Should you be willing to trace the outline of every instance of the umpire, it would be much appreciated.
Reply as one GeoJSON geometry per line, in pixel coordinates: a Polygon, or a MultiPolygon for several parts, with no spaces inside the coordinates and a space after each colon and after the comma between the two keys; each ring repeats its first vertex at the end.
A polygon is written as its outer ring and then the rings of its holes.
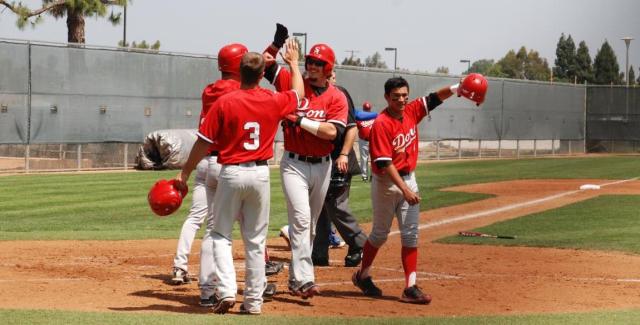
{"type": "Polygon", "coordinates": [[[348,122],[344,133],[338,135],[334,142],[334,149],[331,156],[333,162],[330,185],[316,227],[316,234],[313,245],[312,258],[314,266],[329,266],[329,236],[332,222],[341,236],[348,246],[348,251],[345,260],[345,267],[355,267],[360,264],[362,257],[362,250],[367,239],[366,235],[359,226],[355,216],[351,212],[349,205],[349,194],[352,175],[357,175],[361,173],[353,146],[357,133],[353,100],[346,89],[335,84],[335,71],[330,80],[336,88],[343,92],[347,100],[349,108],[348,122]]]}

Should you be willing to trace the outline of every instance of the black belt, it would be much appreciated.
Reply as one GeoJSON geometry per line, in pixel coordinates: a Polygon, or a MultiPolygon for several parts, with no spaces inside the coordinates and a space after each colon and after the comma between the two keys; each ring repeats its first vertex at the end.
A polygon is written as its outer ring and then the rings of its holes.
{"type": "Polygon", "coordinates": [[[238,166],[238,165],[255,163],[256,166],[266,166],[268,165],[268,161],[266,160],[260,160],[256,161],[252,161],[240,163],[230,163],[225,165],[233,165],[238,166]]]}
{"type": "Polygon", "coordinates": [[[217,151],[213,151],[207,156],[218,156],[219,154],[219,152],[217,151]]]}
{"type": "Polygon", "coordinates": [[[398,171],[399,175],[402,177],[410,175],[410,172],[404,171],[398,171]]]}
{"type": "Polygon", "coordinates": [[[320,163],[324,161],[328,161],[330,160],[330,156],[319,157],[313,156],[305,156],[294,154],[296,153],[289,152],[289,158],[295,159],[313,164],[320,163]]]}

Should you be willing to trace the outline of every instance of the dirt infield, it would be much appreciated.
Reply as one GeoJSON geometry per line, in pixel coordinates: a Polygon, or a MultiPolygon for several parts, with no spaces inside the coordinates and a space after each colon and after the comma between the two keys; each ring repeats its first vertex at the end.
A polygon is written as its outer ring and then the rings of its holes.
{"type": "MultiPolygon", "coordinates": [[[[264,304],[263,314],[284,314],[318,316],[384,316],[388,317],[510,314],[589,311],[640,307],[640,256],[620,253],[558,249],[433,244],[432,240],[468,229],[523,215],[555,208],[603,194],[640,194],[640,180],[621,182],[598,180],[538,180],[533,181],[514,181],[458,187],[449,190],[489,193],[495,194],[496,198],[430,211],[421,215],[424,226],[420,236],[418,283],[435,298],[430,306],[408,305],[397,301],[405,282],[400,259],[399,236],[392,234],[387,243],[379,252],[372,271],[374,279],[384,292],[384,297],[378,299],[364,298],[349,280],[354,269],[342,267],[342,259],[347,252],[343,249],[331,250],[332,266],[316,268],[317,281],[321,286],[322,295],[307,302],[286,293],[286,271],[269,280],[277,281],[279,292],[274,301],[264,304]],[[579,186],[586,183],[607,184],[599,190],[578,191],[579,186]]],[[[175,240],[146,240],[136,241],[0,241],[0,308],[23,308],[91,311],[160,311],[174,313],[211,313],[206,309],[198,306],[199,296],[197,281],[185,286],[170,286],[167,282],[176,244],[175,240]]],[[[288,261],[289,253],[280,237],[268,241],[271,256],[277,260],[288,261]]],[[[191,272],[197,273],[199,244],[197,240],[190,264],[191,272]]],[[[241,242],[234,242],[237,266],[243,266],[241,242]]]]}

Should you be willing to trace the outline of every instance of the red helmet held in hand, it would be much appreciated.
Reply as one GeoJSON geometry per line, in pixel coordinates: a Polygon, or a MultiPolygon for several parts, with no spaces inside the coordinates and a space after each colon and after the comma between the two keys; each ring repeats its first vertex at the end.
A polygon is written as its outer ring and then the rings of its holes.
{"type": "Polygon", "coordinates": [[[238,43],[234,43],[225,46],[220,49],[218,55],[218,67],[219,71],[239,75],[240,67],[240,63],[243,55],[249,51],[244,45],[238,43]]]}
{"type": "Polygon", "coordinates": [[[171,214],[177,210],[181,205],[183,198],[188,194],[188,190],[186,187],[180,192],[175,185],[175,180],[158,180],[151,189],[148,194],[148,202],[152,211],[159,216],[166,216],[171,214]]]}
{"type": "Polygon", "coordinates": [[[333,69],[335,62],[335,56],[334,52],[328,45],[324,44],[316,44],[310,49],[309,54],[306,55],[305,60],[313,59],[321,61],[325,63],[323,70],[326,75],[330,75],[333,69]]]}
{"type": "Polygon", "coordinates": [[[372,107],[372,105],[367,101],[365,101],[362,106],[363,110],[369,112],[367,111],[371,111],[372,107]]]}
{"type": "Polygon", "coordinates": [[[463,96],[475,102],[478,106],[484,102],[485,97],[488,87],[488,81],[481,74],[475,73],[471,73],[463,79],[459,86],[458,91],[458,97],[463,96]]]}

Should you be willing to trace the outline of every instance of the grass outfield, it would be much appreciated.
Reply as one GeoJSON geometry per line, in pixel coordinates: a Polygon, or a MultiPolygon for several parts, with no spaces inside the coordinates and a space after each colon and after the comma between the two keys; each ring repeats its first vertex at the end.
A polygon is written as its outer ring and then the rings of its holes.
{"type": "MultiPolygon", "coordinates": [[[[156,218],[146,204],[146,193],[157,179],[174,177],[177,171],[150,172],[122,173],[25,175],[0,177],[0,240],[94,239],[105,240],[161,238],[177,238],[190,204],[190,195],[178,212],[168,218],[156,218]]],[[[468,161],[421,164],[417,169],[417,177],[423,199],[422,210],[454,205],[475,200],[486,198],[485,194],[444,192],[438,190],[449,186],[517,179],[561,178],[585,178],[626,179],[636,177],[640,172],[640,158],[632,156],[606,156],[606,157],[468,161]]],[[[272,202],[270,228],[270,236],[277,235],[279,227],[286,223],[286,209],[278,169],[272,169],[272,202]]],[[[362,223],[370,221],[371,207],[369,196],[369,185],[355,178],[352,184],[351,197],[351,207],[362,223]]]]}
{"type": "Polygon", "coordinates": [[[529,324],[533,325],[559,324],[568,325],[597,324],[601,325],[614,324],[635,324],[640,318],[640,310],[627,310],[607,312],[577,313],[533,315],[468,317],[434,317],[412,318],[336,318],[326,317],[318,318],[308,317],[248,316],[226,315],[197,315],[187,314],[173,315],[161,314],[105,313],[58,311],[24,310],[0,310],[0,322],[7,325],[20,324],[114,324],[122,325],[129,324],[246,324],[258,325],[267,324],[289,325],[310,324],[348,324],[352,325],[367,324],[426,324],[449,324],[453,325],[474,324],[529,324]]]}
{"type": "Polygon", "coordinates": [[[640,255],[640,241],[636,238],[640,230],[640,224],[638,220],[638,211],[640,211],[640,196],[624,195],[604,195],[589,200],[576,203],[549,211],[533,214],[475,229],[473,230],[489,234],[514,235],[518,236],[515,240],[486,238],[453,236],[444,238],[438,241],[442,243],[453,243],[522,246],[570,248],[578,249],[622,251],[640,255]]]}

